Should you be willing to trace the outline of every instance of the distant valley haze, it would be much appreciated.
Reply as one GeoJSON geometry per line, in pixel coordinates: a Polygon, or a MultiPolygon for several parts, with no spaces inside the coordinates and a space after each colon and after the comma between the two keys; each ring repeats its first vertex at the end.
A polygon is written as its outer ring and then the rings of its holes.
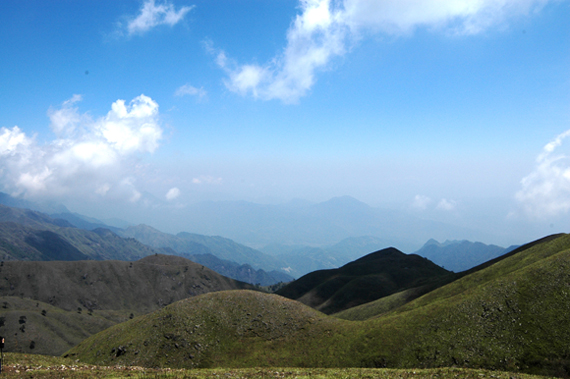
{"type": "Polygon", "coordinates": [[[432,238],[440,242],[467,240],[505,248],[569,229],[570,221],[570,49],[570,2],[545,0],[423,1],[419,2],[343,0],[224,1],[161,0],[34,2],[25,5],[15,0],[0,2],[0,191],[18,200],[42,204],[49,215],[70,211],[116,228],[145,224],[167,234],[185,232],[227,238],[251,248],[264,250],[307,248],[328,249],[348,238],[370,237],[410,254],[432,238]]]}

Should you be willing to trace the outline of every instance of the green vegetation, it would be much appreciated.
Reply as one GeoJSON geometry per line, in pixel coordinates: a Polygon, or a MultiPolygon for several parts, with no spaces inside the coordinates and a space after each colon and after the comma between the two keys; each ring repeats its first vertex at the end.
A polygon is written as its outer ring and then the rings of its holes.
{"type": "Polygon", "coordinates": [[[72,358],[91,363],[185,368],[244,367],[343,367],[414,368],[457,367],[511,371],[566,376],[570,373],[570,312],[570,235],[563,235],[522,250],[496,263],[428,293],[404,305],[366,321],[355,322],[327,316],[301,304],[278,296],[246,291],[227,291],[209,294],[180,301],[151,314],[142,316],[110,328],[87,339],[67,353],[72,358]]]}
{"type": "Polygon", "coordinates": [[[134,379],[208,379],[231,378],[241,379],[294,378],[299,379],[303,378],[322,379],[330,378],[341,379],[390,379],[394,378],[405,379],[445,379],[449,378],[482,379],[488,378],[501,379],[548,379],[541,376],[495,371],[454,368],[424,369],[376,369],[354,368],[254,368],[230,369],[194,369],[190,370],[172,369],[153,369],[137,367],[115,366],[96,366],[83,364],[67,358],[9,353],[5,355],[5,365],[1,377],[10,378],[20,378],[24,375],[39,379],[60,379],[64,377],[70,379],[82,379],[86,378],[115,379],[127,378],[134,379]]]}
{"type": "Polygon", "coordinates": [[[174,256],[153,255],[135,262],[112,261],[42,262],[28,262],[16,261],[4,262],[0,269],[0,322],[0,335],[7,336],[6,348],[10,351],[46,354],[61,354],[89,336],[120,322],[126,321],[133,316],[151,312],[181,299],[214,291],[254,287],[222,276],[202,266],[183,258],[174,256]],[[26,317],[26,323],[19,323],[20,316],[26,317]]]}

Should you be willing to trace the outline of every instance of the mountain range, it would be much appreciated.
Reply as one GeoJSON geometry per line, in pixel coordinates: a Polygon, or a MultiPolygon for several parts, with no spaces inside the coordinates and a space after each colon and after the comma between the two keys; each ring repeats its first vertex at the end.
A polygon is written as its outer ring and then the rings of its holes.
{"type": "MultiPolygon", "coordinates": [[[[390,240],[372,236],[347,237],[334,244],[314,245],[285,244],[273,242],[257,250],[226,238],[182,232],[175,235],[164,233],[147,225],[129,226],[122,228],[108,225],[104,222],[87,216],[69,212],[64,206],[55,204],[41,204],[19,199],[0,193],[0,203],[29,207],[31,209],[45,209],[58,212],[48,215],[28,210],[27,218],[33,214],[45,223],[63,227],[74,227],[89,231],[108,229],[122,237],[133,238],[156,249],[161,248],[170,248],[178,255],[192,255],[202,263],[236,279],[263,284],[288,281],[316,270],[337,268],[370,252],[390,246],[401,246],[396,244],[390,244],[390,240]],[[225,263],[214,262],[207,254],[213,255],[225,263]],[[249,267],[260,274],[253,275],[249,267]]],[[[370,220],[380,216],[380,211],[349,197],[342,197],[318,204],[299,202],[275,208],[271,206],[257,207],[257,215],[271,222],[284,222],[283,213],[297,225],[298,217],[316,220],[322,218],[343,222],[351,220],[357,224],[361,219],[370,220]],[[266,211],[276,211],[274,216],[267,218],[266,211]]],[[[474,266],[501,253],[501,247],[466,241],[447,241],[441,244],[431,238],[417,253],[430,259],[442,266],[457,272],[474,266]]],[[[0,215],[0,220],[9,221],[44,229],[46,225],[29,225],[30,220],[24,220],[20,217],[4,218],[0,215]]],[[[237,205],[233,203],[216,203],[222,213],[226,212],[227,207],[234,209],[237,205]]],[[[240,207],[245,211],[252,205],[248,203],[240,203],[240,207]]],[[[121,256],[114,257],[107,255],[106,259],[126,259],[121,256]]],[[[114,220],[114,224],[123,226],[127,223],[114,220]]],[[[132,260],[139,258],[144,255],[130,255],[132,260]]],[[[246,211],[245,218],[249,217],[246,211]]],[[[389,214],[384,217],[394,216],[389,214]]]]}
{"type": "Polygon", "coordinates": [[[464,271],[514,250],[518,246],[511,246],[507,248],[503,248],[495,245],[487,245],[480,242],[472,242],[464,240],[460,241],[447,241],[440,243],[433,239],[429,239],[415,254],[425,257],[431,260],[435,263],[449,270],[456,272],[464,271]]]}
{"type": "MultiPolygon", "coordinates": [[[[372,236],[386,241],[383,247],[397,246],[404,251],[412,252],[421,247],[424,242],[431,238],[443,239],[450,235],[463,236],[480,239],[487,239],[488,235],[454,225],[422,219],[411,213],[373,207],[347,196],[333,198],[322,203],[294,202],[276,205],[257,204],[243,201],[205,202],[189,205],[184,211],[184,224],[187,229],[197,233],[208,235],[221,235],[248,246],[259,249],[272,244],[288,245],[325,246],[337,243],[346,238],[358,236],[372,236]]],[[[172,222],[178,219],[176,215],[171,215],[171,221],[161,220],[166,228],[173,228],[172,222]]]]}
{"type": "MultiPolygon", "coordinates": [[[[226,291],[211,293],[182,300],[154,312],[114,326],[88,338],[65,354],[80,361],[104,365],[136,365],[150,367],[380,367],[407,368],[452,367],[479,368],[565,377],[570,373],[570,356],[567,342],[570,338],[570,308],[568,282],[570,271],[570,235],[554,235],[518,248],[507,254],[473,269],[417,298],[380,313],[371,312],[363,321],[349,321],[339,317],[328,316],[298,302],[281,296],[249,291],[226,291]]],[[[406,289],[375,301],[400,296],[406,289]]],[[[390,250],[383,253],[398,258],[399,252],[390,250]]]]}
{"type": "Polygon", "coordinates": [[[48,217],[46,213],[0,205],[0,334],[7,336],[6,350],[29,353],[58,354],[70,348],[66,355],[84,362],[159,367],[249,367],[253,366],[368,367],[442,367],[455,366],[530,372],[561,376],[570,375],[570,352],[565,341],[570,339],[570,311],[566,297],[570,270],[570,235],[553,235],[519,247],[504,248],[466,241],[429,241],[415,254],[406,254],[392,247],[376,249],[387,241],[374,237],[349,238],[325,247],[276,244],[264,247],[265,253],[225,238],[183,232],[173,236],[144,225],[110,229],[97,220],[63,211],[48,217]],[[302,270],[294,262],[305,254],[310,265],[328,264],[339,268],[311,271],[269,295],[258,287],[225,277],[205,267],[206,263],[230,274],[270,282],[268,275],[286,275],[276,270],[302,270]],[[261,270],[266,267],[276,267],[274,273],[261,270]],[[204,264],[181,258],[182,254],[204,264]],[[374,246],[374,253],[361,253],[374,246]],[[437,262],[446,262],[446,268],[438,266],[437,262]]]}

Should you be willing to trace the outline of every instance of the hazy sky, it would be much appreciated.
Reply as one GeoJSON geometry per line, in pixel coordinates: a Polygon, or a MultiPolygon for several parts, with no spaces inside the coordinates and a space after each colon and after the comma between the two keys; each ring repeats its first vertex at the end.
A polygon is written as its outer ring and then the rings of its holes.
{"type": "Polygon", "coordinates": [[[570,229],[570,2],[559,0],[285,0],[61,1],[1,0],[0,9],[0,190],[22,198],[59,200],[74,210],[102,218],[125,216],[129,209],[143,215],[145,209],[179,208],[200,200],[244,200],[276,204],[297,198],[320,201],[347,194],[371,205],[401,209],[429,217],[481,227],[503,221],[542,233],[545,226],[556,224],[556,231],[570,229]]]}

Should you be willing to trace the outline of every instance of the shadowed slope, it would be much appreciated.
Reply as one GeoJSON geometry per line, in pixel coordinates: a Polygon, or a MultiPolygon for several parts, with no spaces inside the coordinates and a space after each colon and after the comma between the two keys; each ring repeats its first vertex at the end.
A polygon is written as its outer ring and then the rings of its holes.
{"type": "Polygon", "coordinates": [[[390,248],[369,254],[338,269],[322,270],[308,274],[279,290],[278,294],[296,300],[328,314],[333,313],[381,298],[406,289],[427,285],[444,280],[450,281],[454,278],[453,274],[428,260],[416,255],[407,255],[394,248],[390,248]]]}

